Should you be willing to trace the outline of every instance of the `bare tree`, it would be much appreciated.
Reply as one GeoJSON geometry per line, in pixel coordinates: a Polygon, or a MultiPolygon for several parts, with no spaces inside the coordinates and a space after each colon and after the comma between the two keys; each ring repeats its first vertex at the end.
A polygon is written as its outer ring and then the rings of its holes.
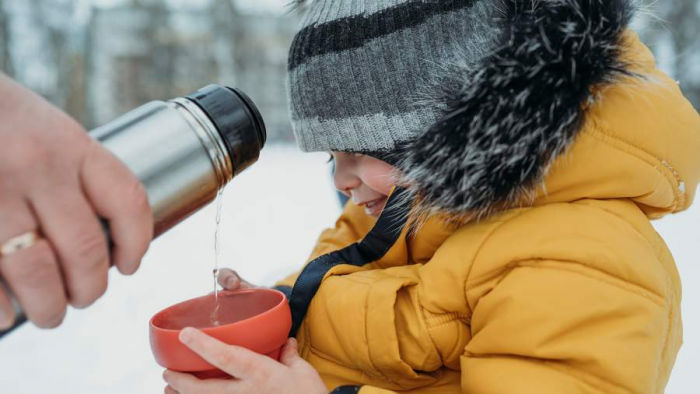
{"type": "Polygon", "coordinates": [[[235,46],[238,41],[237,30],[232,22],[239,16],[237,8],[232,0],[212,0],[210,8],[213,30],[215,37],[215,43],[214,54],[216,58],[219,73],[219,78],[223,84],[235,85],[236,81],[235,74],[236,70],[235,57],[235,46]]]}
{"type": "Polygon", "coordinates": [[[32,14],[32,18],[35,28],[41,32],[42,40],[45,44],[47,59],[52,66],[55,84],[51,90],[44,93],[50,101],[59,106],[64,108],[71,88],[71,83],[72,66],[70,49],[68,43],[74,24],[65,21],[71,21],[75,4],[74,0],[29,0],[32,14]]]}
{"type": "Polygon", "coordinates": [[[644,0],[649,15],[646,28],[641,31],[641,35],[657,56],[662,55],[668,58],[661,59],[672,77],[676,78],[679,82],[685,95],[697,109],[700,103],[700,0],[692,0],[662,1],[654,0],[644,0]]]}
{"type": "Polygon", "coordinates": [[[10,19],[6,9],[4,0],[0,0],[0,70],[6,74],[12,76],[14,72],[11,53],[11,43],[12,45],[10,26],[10,19]]]}
{"type": "Polygon", "coordinates": [[[143,32],[151,50],[150,56],[140,59],[142,70],[135,70],[141,79],[136,87],[138,91],[137,100],[138,104],[157,98],[162,99],[171,97],[174,93],[176,48],[170,37],[169,10],[165,0],[134,0],[134,4],[139,4],[149,16],[151,22],[143,32]]]}
{"type": "Polygon", "coordinates": [[[170,97],[173,85],[175,63],[168,23],[168,10],[163,0],[132,0],[130,3],[111,8],[98,8],[92,15],[87,34],[89,39],[86,49],[89,53],[88,66],[88,97],[89,125],[102,124],[131,109],[155,98],[162,99],[170,97]]]}
{"type": "Polygon", "coordinates": [[[677,2],[665,2],[668,11],[666,17],[670,26],[674,26],[671,35],[676,58],[674,74],[681,82],[682,87],[686,95],[696,107],[700,106],[700,66],[698,63],[698,53],[700,50],[700,3],[696,0],[682,0],[677,2]],[[674,6],[668,6],[672,3],[674,6]]]}

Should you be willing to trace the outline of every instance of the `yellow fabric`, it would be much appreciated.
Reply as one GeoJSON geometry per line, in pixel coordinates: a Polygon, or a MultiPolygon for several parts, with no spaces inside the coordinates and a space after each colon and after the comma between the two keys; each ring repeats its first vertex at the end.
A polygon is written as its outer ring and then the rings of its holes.
{"type": "MultiPolygon", "coordinates": [[[[301,355],[319,371],[329,389],[344,385],[362,385],[361,394],[400,392],[427,393],[662,393],[681,344],[680,281],[670,252],[650,223],[650,219],[686,209],[691,204],[700,176],[700,117],[682,95],[676,83],[656,69],[652,56],[631,31],[626,37],[629,49],[628,58],[646,79],[624,81],[600,92],[600,97],[588,111],[586,124],[572,149],[554,164],[546,180],[546,193],[541,190],[534,206],[507,211],[484,221],[451,229],[433,218],[410,237],[406,231],[383,259],[363,267],[339,265],[327,274],[298,333],[301,355]]],[[[312,258],[360,240],[374,222],[359,207],[349,204],[334,229],[324,232],[312,258]]],[[[282,284],[292,285],[294,277],[282,284]]]]}

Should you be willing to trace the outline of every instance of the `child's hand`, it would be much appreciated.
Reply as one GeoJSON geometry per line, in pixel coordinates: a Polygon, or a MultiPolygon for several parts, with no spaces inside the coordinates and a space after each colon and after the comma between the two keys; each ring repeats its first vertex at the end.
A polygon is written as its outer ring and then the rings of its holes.
{"type": "Polygon", "coordinates": [[[216,394],[254,393],[259,394],[273,393],[304,394],[324,394],[328,391],[316,370],[309,364],[299,357],[296,339],[289,339],[281,353],[280,362],[240,347],[227,345],[193,328],[185,328],[180,334],[180,341],[217,368],[235,377],[232,381],[217,379],[201,380],[189,374],[165,370],[163,377],[168,385],[165,390],[165,394],[197,394],[201,393],[216,394]]]}
{"type": "Polygon", "coordinates": [[[240,277],[236,271],[229,269],[225,268],[220,270],[218,275],[217,280],[219,284],[223,289],[228,290],[233,290],[251,288],[257,287],[240,278],[240,277]]]}

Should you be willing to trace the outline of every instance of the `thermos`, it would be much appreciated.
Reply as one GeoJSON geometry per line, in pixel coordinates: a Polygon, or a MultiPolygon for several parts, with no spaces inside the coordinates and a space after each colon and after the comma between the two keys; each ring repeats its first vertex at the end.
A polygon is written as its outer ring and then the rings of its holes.
{"type": "MultiPolygon", "coordinates": [[[[218,191],[237,175],[256,161],[266,141],[266,129],[260,113],[249,97],[240,90],[216,85],[209,85],[192,94],[165,102],[159,101],[150,102],[122,116],[110,123],[91,131],[90,135],[125,163],[145,186],[154,217],[154,237],[159,236],[215,199],[218,191]]],[[[27,321],[17,301],[13,299],[16,316],[14,327],[0,332],[0,339],[27,321]]]]}

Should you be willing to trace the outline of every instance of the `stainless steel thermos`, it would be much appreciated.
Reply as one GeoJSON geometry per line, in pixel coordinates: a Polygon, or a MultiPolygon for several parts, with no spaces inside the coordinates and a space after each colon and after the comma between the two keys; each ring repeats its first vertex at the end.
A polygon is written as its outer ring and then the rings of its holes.
{"type": "MultiPolygon", "coordinates": [[[[154,217],[154,233],[156,238],[213,200],[217,194],[231,179],[256,161],[266,141],[266,130],[260,113],[248,96],[239,90],[215,85],[209,85],[192,94],[165,102],[159,101],[150,102],[122,116],[108,124],[91,131],[90,135],[125,163],[145,186],[154,217]]],[[[24,323],[26,319],[18,303],[13,299],[17,318],[14,326],[0,333],[1,338],[24,323]]]]}

